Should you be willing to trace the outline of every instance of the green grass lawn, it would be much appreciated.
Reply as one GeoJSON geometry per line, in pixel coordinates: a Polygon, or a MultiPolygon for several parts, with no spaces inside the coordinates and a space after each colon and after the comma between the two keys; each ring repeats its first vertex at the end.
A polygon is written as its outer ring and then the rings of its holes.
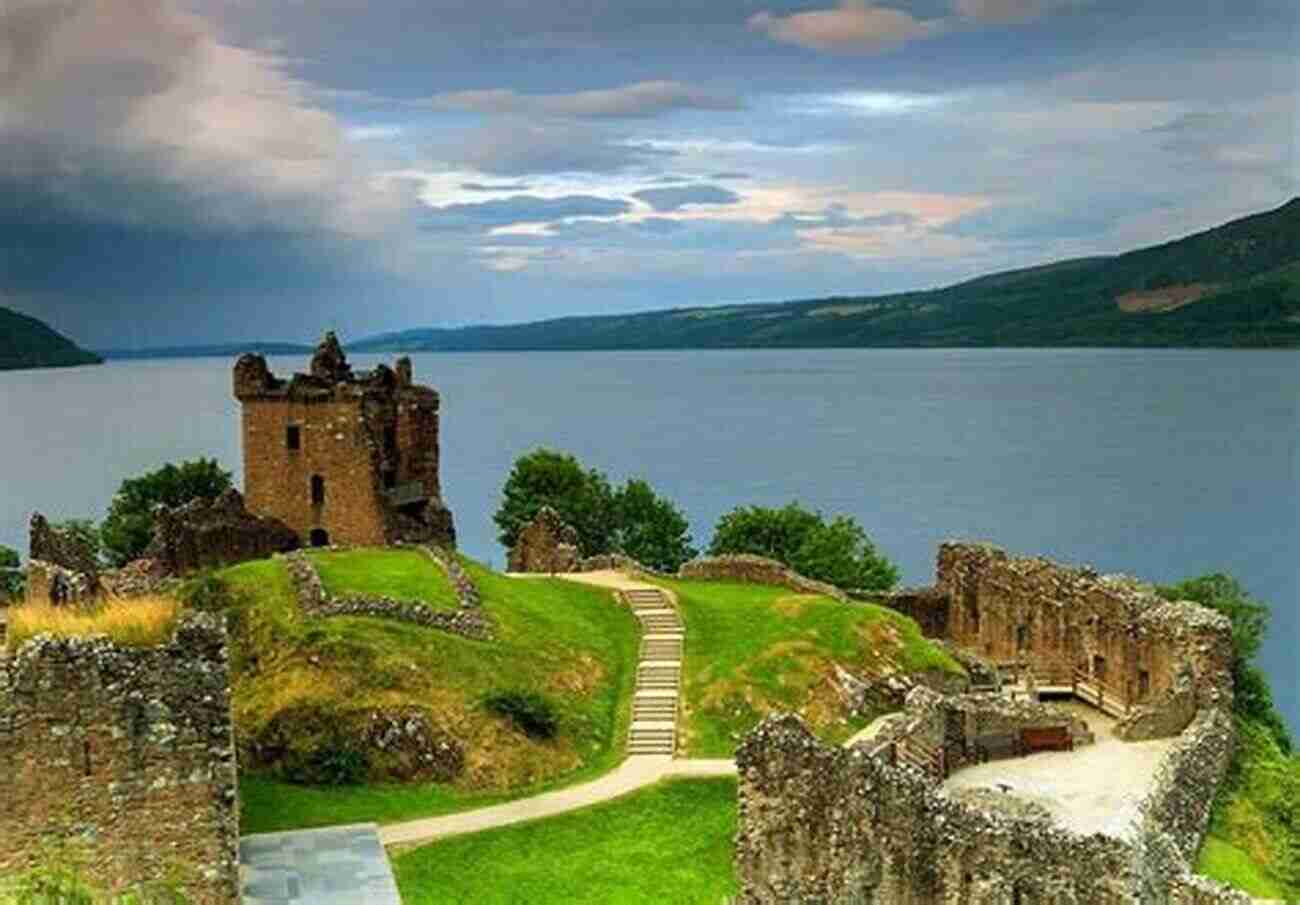
{"type": "Polygon", "coordinates": [[[389,822],[467,809],[590,778],[621,762],[628,723],[639,636],[635,619],[605,591],[555,579],[519,580],[505,578],[463,559],[482,594],[484,607],[496,627],[496,639],[484,643],[436,630],[378,618],[308,618],[301,613],[282,565],[274,561],[249,562],[220,573],[235,594],[232,664],[236,729],[243,755],[250,740],[262,738],[279,724],[292,743],[311,746],[322,733],[376,707],[420,707],[466,746],[466,773],[453,783],[376,784],[326,788],[297,786],[273,778],[245,757],[248,772],[241,778],[242,832],[247,833],[365,821],[389,822]],[[480,704],[484,695],[514,687],[539,691],[553,704],[560,721],[555,741],[534,741],[480,704]]]}
{"type": "Polygon", "coordinates": [[[827,742],[842,743],[869,720],[846,720],[840,700],[828,681],[836,662],[848,669],[885,660],[909,671],[930,669],[961,671],[945,651],[923,638],[915,622],[889,609],[869,604],[846,604],[824,597],[801,595],[781,587],[716,581],[665,580],[661,583],[676,593],[686,627],[686,644],[683,682],[687,712],[687,748],[692,757],[730,757],[742,736],[772,710],[798,711],[827,742]]]}
{"type": "Polygon", "coordinates": [[[1200,873],[1241,890],[1256,898],[1281,899],[1285,901],[1287,892],[1282,884],[1268,876],[1261,867],[1244,851],[1225,839],[1210,835],[1206,839],[1201,851],[1197,868],[1200,873]]]}
{"type": "Polygon", "coordinates": [[[661,905],[720,905],[736,892],[732,869],[733,839],[736,828],[736,781],[731,778],[670,780],[617,800],[548,819],[450,839],[400,854],[393,863],[404,905],[636,905],[651,902],[661,905]]]}
{"type": "Polygon", "coordinates": [[[307,554],[317,570],[326,591],[335,596],[357,595],[374,597],[383,596],[401,600],[424,602],[433,607],[451,609],[459,606],[453,585],[444,570],[422,552],[408,549],[377,550],[377,549],[336,551],[312,551],[307,554]]]}

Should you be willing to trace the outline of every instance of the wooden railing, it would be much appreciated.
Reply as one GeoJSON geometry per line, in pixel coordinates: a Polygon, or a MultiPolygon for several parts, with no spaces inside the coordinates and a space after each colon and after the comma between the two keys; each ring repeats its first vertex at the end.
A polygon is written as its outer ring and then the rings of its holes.
{"type": "Polygon", "coordinates": [[[1114,716],[1125,716],[1131,711],[1131,703],[1125,690],[1119,686],[1104,679],[1091,676],[1084,670],[1076,669],[1074,673],[1074,694],[1099,709],[1114,716]]]}
{"type": "Polygon", "coordinates": [[[893,757],[894,763],[908,763],[940,782],[949,777],[944,749],[932,746],[914,737],[905,737],[894,743],[893,757]]]}

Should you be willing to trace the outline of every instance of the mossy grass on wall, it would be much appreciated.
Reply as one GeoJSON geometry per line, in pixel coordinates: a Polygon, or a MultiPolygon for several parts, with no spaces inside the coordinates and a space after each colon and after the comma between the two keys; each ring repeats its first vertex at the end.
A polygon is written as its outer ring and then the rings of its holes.
{"type": "Polygon", "coordinates": [[[718,581],[664,580],[661,584],[675,592],[687,630],[683,679],[688,753],[696,757],[731,757],[741,737],[767,714],[779,710],[797,711],[826,741],[841,742],[867,722],[849,718],[830,681],[836,663],[851,671],[863,667],[887,666],[909,671],[961,672],[961,667],[941,648],[922,637],[917,623],[891,610],[870,604],[844,604],[826,597],[798,594],[782,587],[718,581]]]}
{"type": "Polygon", "coordinates": [[[421,551],[410,549],[358,549],[338,551],[312,551],[308,554],[320,577],[324,589],[333,597],[385,597],[402,600],[423,602],[435,608],[453,609],[458,605],[455,590],[445,571],[421,551]]]}
{"type": "Polygon", "coordinates": [[[544,820],[449,839],[401,854],[393,862],[399,887],[405,905],[503,905],[526,902],[530,905],[639,905],[650,901],[662,905],[720,905],[736,892],[732,866],[736,813],[736,781],[725,779],[672,779],[613,801],[544,820]]]}
{"type": "MultiPolygon", "coordinates": [[[[353,617],[311,618],[301,612],[282,562],[250,562],[219,573],[232,593],[233,708],[242,754],[272,735],[302,748],[327,743],[322,726],[348,726],[375,709],[415,708],[465,748],[464,772],[451,782],[372,782],[357,786],[307,787],[284,782],[273,760],[257,764],[248,756],[241,761],[242,832],[248,833],[366,821],[389,822],[477,807],[597,775],[621,761],[635,675],[638,635],[635,619],[608,592],[556,579],[516,580],[494,574],[471,560],[461,560],[482,594],[482,604],[496,631],[492,641],[475,641],[433,629],[375,618],[353,617]],[[534,738],[484,704],[491,696],[519,688],[536,689],[551,705],[557,723],[554,739],[534,738]]],[[[366,556],[388,551],[357,551],[363,567],[366,556]]]]}
{"type": "Polygon", "coordinates": [[[55,606],[45,603],[26,603],[13,606],[8,611],[8,626],[5,642],[10,649],[15,649],[28,640],[38,635],[49,635],[59,638],[86,638],[102,636],[121,646],[145,647],[163,643],[172,638],[182,607],[172,598],[153,596],[110,601],[91,607],[55,606]]]}

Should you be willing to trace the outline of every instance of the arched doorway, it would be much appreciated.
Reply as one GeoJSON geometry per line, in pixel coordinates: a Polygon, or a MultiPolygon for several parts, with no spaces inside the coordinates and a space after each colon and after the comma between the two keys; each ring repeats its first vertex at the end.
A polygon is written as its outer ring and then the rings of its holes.
{"type": "Polygon", "coordinates": [[[329,546],[329,534],[325,529],[317,528],[310,531],[310,543],[312,547],[325,547],[329,546]]]}

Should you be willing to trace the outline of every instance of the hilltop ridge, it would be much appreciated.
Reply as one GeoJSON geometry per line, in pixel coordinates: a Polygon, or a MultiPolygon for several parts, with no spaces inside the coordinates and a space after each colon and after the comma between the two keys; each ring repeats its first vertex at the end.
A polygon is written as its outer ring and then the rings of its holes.
{"type": "Polygon", "coordinates": [[[351,351],[370,352],[800,347],[1158,346],[1300,347],[1300,197],[1280,207],[1164,243],[1115,256],[1074,259],[986,275],[943,288],[877,296],[838,296],[785,302],[673,308],[623,315],[573,316],[519,324],[416,329],[368,337],[349,346],[351,351]]]}
{"type": "Polygon", "coordinates": [[[103,363],[99,356],[83,349],[39,320],[0,306],[0,370],[52,367],[64,367],[103,363]]]}

